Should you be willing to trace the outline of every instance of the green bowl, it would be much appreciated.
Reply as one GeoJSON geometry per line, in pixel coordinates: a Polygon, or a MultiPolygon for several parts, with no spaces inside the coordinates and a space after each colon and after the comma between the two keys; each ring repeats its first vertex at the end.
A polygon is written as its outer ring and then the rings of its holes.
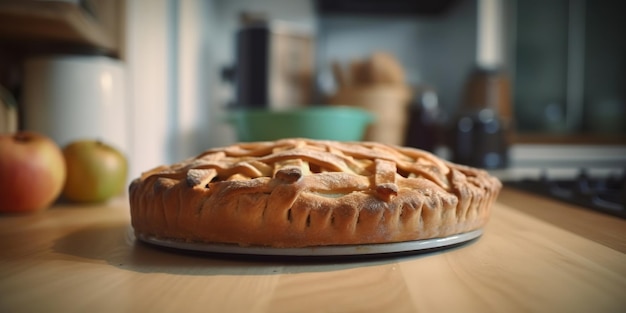
{"type": "Polygon", "coordinates": [[[324,140],[349,141],[362,141],[367,126],[374,120],[372,114],[360,108],[337,106],[315,106],[304,108],[281,110],[257,109],[246,109],[236,110],[230,113],[227,120],[236,128],[238,140],[243,142],[260,141],[268,141],[286,138],[304,138],[324,140]]]}

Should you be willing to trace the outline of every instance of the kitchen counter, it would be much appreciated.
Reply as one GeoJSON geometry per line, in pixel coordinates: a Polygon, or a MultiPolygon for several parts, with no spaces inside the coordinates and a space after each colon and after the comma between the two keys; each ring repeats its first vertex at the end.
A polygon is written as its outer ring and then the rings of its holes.
{"type": "Polygon", "coordinates": [[[626,312],[626,221],[505,188],[493,210],[492,218],[479,239],[451,249],[408,256],[400,256],[365,260],[289,261],[273,259],[228,258],[177,252],[135,242],[129,227],[128,205],[124,197],[103,205],[85,207],[60,204],[44,212],[20,216],[0,216],[0,312],[332,312],[626,312]]]}

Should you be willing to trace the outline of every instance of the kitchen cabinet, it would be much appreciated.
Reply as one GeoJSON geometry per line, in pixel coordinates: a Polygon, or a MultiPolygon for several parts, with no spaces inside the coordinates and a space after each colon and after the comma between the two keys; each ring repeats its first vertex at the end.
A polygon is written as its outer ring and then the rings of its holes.
{"type": "Polygon", "coordinates": [[[492,218],[479,239],[451,249],[406,256],[390,256],[365,260],[340,260],[294,261],[245,257],[233,258],[168,250],[136,242],[131,232],[127,199],[123,196],[107,204],[89,206],[60,204],[38,214],[0,217],[0,311],[5,312],[272,312],[624,312],[626,304],[626,220],[620,219],[529,195],[505,188],[493,208],[492,218]]]}
{"type": "Polygon", "coordinates": [[[124,0],[105,1],[99,0],[82,1],[5,1],[0,4],[0,43],[5,49],[22,53],[37,52],[55,52],[60,49],[64,52],[84,53],[85,52],[119,56],[121,52],[123,36],[123,16],[124,0]]]}
{"type": "Polygon", "coordinates": [[[516,13],[510,36],[514,61],[512,65],[514,76],[514,96],[516,120],[519,131],[525,133],[537,133],[557,135],[570,134],[596,135],[596,137],[614,137],[624,143],[626,112],[625,74],[626,50],[626,40],[623,34],[626,24],[622,14],[626,6],[623,1],[615,0],[600,1],[572,0],[543,1],[532,0],[528,1],[516,1],[513,7],[516,13]]]}

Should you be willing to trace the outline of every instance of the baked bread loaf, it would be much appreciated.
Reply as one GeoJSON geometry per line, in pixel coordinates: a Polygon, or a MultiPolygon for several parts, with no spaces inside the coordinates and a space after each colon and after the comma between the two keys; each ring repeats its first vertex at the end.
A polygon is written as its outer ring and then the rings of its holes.
{"type": "Polygon", "coordinates": [[[243,143],[221,148],[210,149],[195,157],[170,166],[162,166],[144,173],[130,184],[129,191],[132,226],[137,235],[190,242],[235,244],[241,246],[302,247],[333,245],[350,245],[397,242],[443,237],[479,229],[488,222],[491,207],[501,188],[501,182],[482,170],[450,163],[422,150],[385,145],[371,142],[340,142],[303,139],[286,139],[270,142],[243,143]]]}

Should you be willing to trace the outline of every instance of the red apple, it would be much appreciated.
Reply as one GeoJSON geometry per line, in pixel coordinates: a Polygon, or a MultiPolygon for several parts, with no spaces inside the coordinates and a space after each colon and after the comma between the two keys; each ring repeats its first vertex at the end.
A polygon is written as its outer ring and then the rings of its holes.
{"type": "Polygon", "coordinates": [[[44,135],[34,132],[23,131],[10,135],[0,135],[0,213],[24,213],[42,210],[50,206],[53,201],[57,199],[62,189],[66,176],[66,168],[61,150],[54,141],[44,135]]]}
{"type": "Polygon", "coordinates": [[[95,140],[79,140],[71,143],[63,148],[63,155],[65,159],[67,170],[67,177],[62,194],[65,199],[74,202],[92,203],[105,201],[112,197],[120,194],[125,190],[127,175],[127,161],[123,154],[118,150],[112,146],[103,142],[95,140]]]}

